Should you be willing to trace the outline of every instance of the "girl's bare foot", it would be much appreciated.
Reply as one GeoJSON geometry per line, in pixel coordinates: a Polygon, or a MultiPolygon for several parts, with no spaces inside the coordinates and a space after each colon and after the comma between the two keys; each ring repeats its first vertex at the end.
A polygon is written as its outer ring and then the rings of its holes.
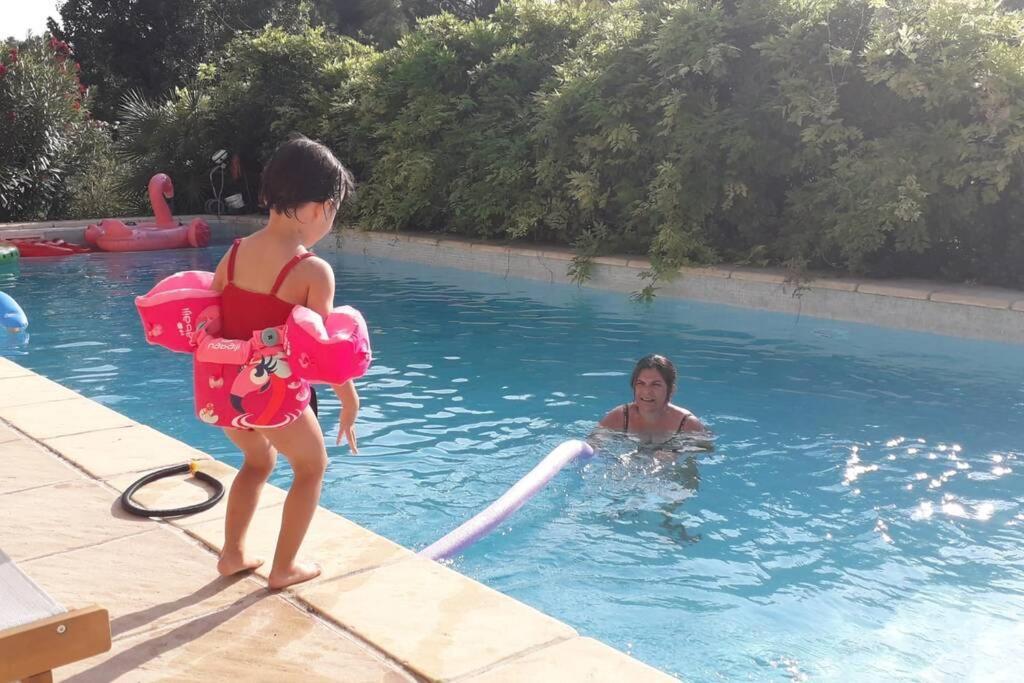
{"type": "Polygon", "coordinates": [[[255,569],[263,564],[264,560],[234,553],[222,553],[219,558],[217,565],[217,571],[223,576],[229,576],[241,572],[255,569]]]}
{"type": "Polygon", "coordinates": [[[320,566],[314,562],[295,562],[289,567],[280,571],[276,570],[272,571],[268,578],[268,586],[270,590],[280,590],[289,586],[310,580],[319,576],[322,570],[320,566]]]}

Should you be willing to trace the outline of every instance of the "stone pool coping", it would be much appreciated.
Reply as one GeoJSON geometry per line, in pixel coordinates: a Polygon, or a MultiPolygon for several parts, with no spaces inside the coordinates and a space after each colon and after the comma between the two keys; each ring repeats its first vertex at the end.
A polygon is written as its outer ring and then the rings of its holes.
{"type": "MultiPolygon", "coordinates": [[[[85,244],[84,234],[86,225],[99,222],[102,218],[73,220],[12,223],[0,223],[0,239],[22,237],[39,237],[45,239],[61,239],[72,244],[85,244]]],[[[211,242],[215,244],[227,242],[237,237],[241,237],[253,231],[256,226],[262,225],[261,217],[237,215],[215,215],[198,214],[177,216],[177,220],[185,224],[196,218],[202,218],[211,225],[211,242]]],[[[121,217],[120,220],[127,221],[144,222],[152,220],[152,216],[138,216],[136,217],[121,217]]]]}
{"type": "MultiPolygon", "coordinates": [[[[659,285],[657,295],[826,319],[872,324],[879,326],[1010,343],[1024,343],[1024,292],[1010,289],[941,283],[916,279],[886,280],[822,276],[794,283],[783,270],[722,265],[711,267],[683,267],[676,279],[659,285]]],[[[571,285],[567,272],[574,255],[570,249],[527,247],[413,233],[382,233],[348,229],[337,232],[337,245],[341,250],[373,257],[381,257],[571,285]]],[[[592,277],[585,286],[628,293],[640,290],[644,283],[640,275],[651,267],[649,260],[636,257],[603,256],[593,259],[592,277]]]]}
{"type": "MultiPolygon", "coordinates": [[[[377,535],[324,508],[318,509],[303,547],[304,554],[319,561],[324,571],[319,579],[285,590],[282,595],[348,635],[351,659],[371,657],[358,648],[367,646],[380,655],[370,663],[395,676],[378,680],[408,680],[402,670],[421,680],[470,682],[533,681],[667,681],[676,680],[594,639],[580,636],[574,629],[532,608],[377,535]]],[[[201,452],[6,359],[0,357],[0,453],[11,454],[12,431],[58,457],[101,488],[81,515],[65,514],[61,524],[88,536],[92,530],[124,521],[115,498],[145,471],[194,459],[227,486],[238,471],[201,452]]],[[[147,528],[120,541],[122,554],[152,554],[160,551],[159,539],[142,538],[147,531],[163,527],[186,535],[217,553],[222,545],[224,503],[203,513],[165,522],[133,521],[147,528]]],[[[6,462],[0,484],[0,501],[9,490],[40,499],[40,505],[59,506],[45,499],[46,485],[72,477],[48,474],[21,452],[18,463],[6,462]]],[[[254,553],[271,558],[285,492],[268,484],[248,535],[254,553]]],[[[135,496],[145,506],[171,506],[195,501],[201,494],[188,480],[168,479],[153,484],[135,496]]],[[[26,547],[36,542],[31,524],[4,532],[4,544],[26,547]]],[[[68,582],[75,579],[74,571],[55,559],[49,573],[68,582]]],[[[219,668],[220,675],[247,673],[245,657],[219,668]]],[[[212,553],[206,566],[192,563],[191,572],[208,572],[210,581],[217,581],[212,553]]],[[[117,584],[122,563],[110,559],[109,578],[117,584]]],[[[268,616],[265,628],[271,629],[278,624],[268,616]]],[[[28,561],[26,571],[43,571],[28,561]]],[[[122,658],[117,666],[129,666],[131,660],[122,658]]],[[[255,573],[265,580],[265,567],[255,573]]],[[[332,672],[315,672],[330,679],[332,672]]],[[[160,612],[158,606],[142,612],[160,612]]]]}
{"type": "MultiPolygon", "coordinates": [[[[918,279],[880,279],[815,276],[796,282],[782,269],[723,266],[680,268],[678,278],[660,285],[656,295],[804,316],[1015,344],[1024,343],[1024,291],[1002,288],[952,284],[918,279]]],[[[348,252],[528,279],[571,284],[567,271],[574,255],[570,248],[532,247],[419,233],[365,231],[347,228],[335,232],[335,247],[348,252]]],[[[604,256],[593,259],[592,277],[585,286],[627,293],[643,288],[642,273],[651,267],[648,259],[631,256],[604,256]]],[[[96,220],[0,224],[0,238],[31,235],[82,243],[85,225],[96,220]]],[[[263,225],[266,219],[259,215],[200,215],[210,223],[214,243],[222,243],[247,234],[263,225]]],[[[178,218],[186,222],[197,216],[182,216],[178,218]]]]}

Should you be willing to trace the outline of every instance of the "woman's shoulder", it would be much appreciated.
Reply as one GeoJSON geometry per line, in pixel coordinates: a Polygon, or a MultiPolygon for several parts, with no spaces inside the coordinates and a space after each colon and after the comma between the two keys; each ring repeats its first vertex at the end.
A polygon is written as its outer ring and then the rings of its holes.
{"type": "Polygon", "coordinates": [[[679,426],[678,431],[704,431],[705,427],[699,418],[693,412],[686,408],[670,403],[669,408],[672,412],[679,420],[679,426]]]}
{"type": "Polygon", "coordinates": [[[693,415],[692,411],[684,407],[669,403],[668,410],[673,414],[679,417],[681,417],[689,415],[693,415]]]}
{"type": "MultiPolygon", "coordinates": [[[[624,410],[624,405],[619,405],[609,411],[601,420],[598,424],[598,426],[610,429],[617,430],[623,429],[625,425],[624,410]]],[[[628,404],[624,404],[626,405],[628,410],[628,404]]]]}

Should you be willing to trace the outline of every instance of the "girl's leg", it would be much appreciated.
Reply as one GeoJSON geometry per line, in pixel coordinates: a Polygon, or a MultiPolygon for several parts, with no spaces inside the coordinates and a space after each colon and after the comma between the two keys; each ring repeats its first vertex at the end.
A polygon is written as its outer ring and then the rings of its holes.
{"type": "Polygon", "coordinates": [[[298,420],[282,428],[262,431],[271,444],[287,458],[293,470],[294,478],[284,504],[281,527],[272,568],[267,581],[273,591],[314,578],[320,574],[320,567],[313,562],[296,562],[296,556],[318,504],[324,474],[327,464],[327,456],[320,424],[308,406],[298,420]]]}
{"type": "Polygon", "coordinates": [[[225,428],[225,435],[243,452],[244,462],[231,487],[228,498],[225,524],[224,545],[217,566],[219,573],[225,576],[260,566],[264,560],[247,555],[244,550],[246,533],[255,512],[261,490],[273,470],[276,458],[276,451],[264,435],[256,432],[225,428]]]}

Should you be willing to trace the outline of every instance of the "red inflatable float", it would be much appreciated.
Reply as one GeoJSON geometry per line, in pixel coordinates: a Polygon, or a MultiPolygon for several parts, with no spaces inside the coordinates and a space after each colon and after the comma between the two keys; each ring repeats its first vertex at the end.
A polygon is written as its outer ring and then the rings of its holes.
{"type": "Polygon", "coordinates": [[[73,244],[58,239],[54,240],[33,237],[17,238],[6,238],[4,241],[13,244],[18,250],[20,256],[24,258],[41,257],[54,257],[67,256],[82,253],[87,253],[92,251],[88,246],[73,244]]]}

